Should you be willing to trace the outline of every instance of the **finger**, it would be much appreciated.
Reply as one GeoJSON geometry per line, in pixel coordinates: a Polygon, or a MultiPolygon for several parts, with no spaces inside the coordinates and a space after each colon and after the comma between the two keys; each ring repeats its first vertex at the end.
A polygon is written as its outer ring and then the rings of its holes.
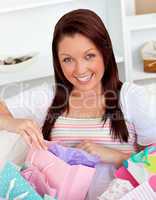
{"type": "Polygon", "coordinates": [[[45,144],[41,130],[38,129],[35,125],[34,123],[34,126],[27,127],[31,129],[30,131],[32,132],[32,137],[33,137],[35,142],[38,144],[39,144],[40,147],[44,149],[47,149],[47,145],[45,144]]]}
{"type": "Polygon", "coordinates": [[[32,145],[32,141],[28,134],[24,131],[22,131],[21,134],[24,139],[29,146],[31,147],[32,145]]]}
{"type": "Polygon", "coordinates": [[[91,148],[87,146],[85,146],[84,145],[83,150],[89,153],[91,152],[91,148]]]}
{"type": "Polygon", "coordinates": [[[81,142],[74,147],[79,148],[80,148],[84,146],[85,144],[85,140],[81,141],[79,141],[81,142]]]}
{"type": "Polygon", "coordinates": [[[29,136],[30,138],[31,136],[32,144],[32,145],[38,147],[36,148],[42,149],[42,145],[40,143],[33,129],[29,127],[27,127],[25,131],[29,136]]]}
{"type": "Polygon", "coordinates": [[[77,148],[81,149],[85,151],[87,151],[88,148],[89,147],[84,144],[79,144],[77,148]]]}
{"type": "Polygon", "coordinates": [[[34,126],[31,127],[35,132],[37,136],[37,140],[38,139],[40,144],[42,148],[47,149],[47,146],[45,141],[44,140],[41,128],[39,126],[34,120],[33,123],[34,126]]]}
{"type": "Polygon", "coordinates": [[[93,143],[93,142],[89,140],[85,140],[84,139],[83,144],[88,145],[94,144],[93,143]]]}
{"type": "Polygon", "coordinates": [[[33,127],[35,127],[41,134],[42,136],[42,129],[41,128],[36,121],[32,121],[33,127]]]}
{"type": "Polygon", "coordinates": [[[80,148],[84,145],[81,143],[78,144],[74,147],[79,148],[80,148]]]}

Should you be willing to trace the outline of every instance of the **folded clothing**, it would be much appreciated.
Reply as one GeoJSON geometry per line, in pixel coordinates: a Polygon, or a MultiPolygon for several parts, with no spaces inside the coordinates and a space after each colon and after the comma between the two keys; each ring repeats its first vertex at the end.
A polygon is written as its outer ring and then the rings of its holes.
{"type": "Polygon", "coordinates": [[[59,158],[47,150],[35,149],[31,148],[29,152],[26,159],[26,163],[29,167],[29,165],[35,166],[45,175],[46,179],[51,187],[56,188],[58,200],[70,200],[72,199],[77,200],[84,200],[87,193],[92,180],[93,176],[95,172],[95,168],[89,167],[82,165],[70,165],[59,158]]]}
{"type": "Polygon", "coordinates": [[[90,167],[95,167],[95,165],[101,162],[99,157],[98,156],[94,156],[88,153],[83,150],[76,148],[69,147],[65,147],[61,145],[55,143],[55,144],[50,145],[48,148],[49,151],[58,157],[63,160],[67,163],[71,165],[80,165],[78,164],[84,165],[90,167]]]}
{"type": "Polygon", "coordinates": [[[47,194],[51,197],[54,198],[56,195],[56,190],[49,186],[49,184],[44,174],[40,172],[38,168],[34,166],[30,166],[32,167],[29,167],[21,172],[21,174],[32,186],[37,192],[39,195],[44,196],[46,194],[47,194]]]}

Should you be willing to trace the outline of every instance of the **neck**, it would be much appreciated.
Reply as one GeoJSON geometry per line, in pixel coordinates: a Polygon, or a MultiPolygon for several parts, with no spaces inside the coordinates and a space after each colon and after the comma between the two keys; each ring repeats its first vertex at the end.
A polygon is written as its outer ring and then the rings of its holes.
{"type": "Polygon", "coordinates": [[[75,97],[79,97],[83,98],[84,96],[84,98],[89,97],[98,97],[103,95],[102,87],[99,88],[95,90],[95,89],[84,91],[76,89],[73,89],[72,93],[71,91],[71,96],[75,97]]]}

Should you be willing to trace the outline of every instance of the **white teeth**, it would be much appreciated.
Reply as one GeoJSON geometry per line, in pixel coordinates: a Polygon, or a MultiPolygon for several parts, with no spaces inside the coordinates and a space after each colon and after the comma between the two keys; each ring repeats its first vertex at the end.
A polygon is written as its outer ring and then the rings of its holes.
{"type": "Polygon", "coordinates": [[[92,76],[92,73],[91,75],[83,77],[78,77],[76,78],[80,81],[89,81],[92,76]]]}

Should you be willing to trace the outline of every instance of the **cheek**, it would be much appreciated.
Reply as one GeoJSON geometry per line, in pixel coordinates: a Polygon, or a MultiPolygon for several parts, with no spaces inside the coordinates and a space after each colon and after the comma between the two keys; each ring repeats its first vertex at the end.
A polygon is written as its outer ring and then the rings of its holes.
{"type": "Polygon", "coordinates": [[[73,68],[67,67],[62,67],[63,74],[64,74],[67,79],[71,79],[71,76],[73,72],[73,68]]]}
{"type": "Polygon", "coordinates": [[[105,66],[104,65],[103,60],[99,59],[93,64],[93,66],[95,73],[99,75],[99,76],[103,76],[103,74],[105,70],[105,66]]]}

